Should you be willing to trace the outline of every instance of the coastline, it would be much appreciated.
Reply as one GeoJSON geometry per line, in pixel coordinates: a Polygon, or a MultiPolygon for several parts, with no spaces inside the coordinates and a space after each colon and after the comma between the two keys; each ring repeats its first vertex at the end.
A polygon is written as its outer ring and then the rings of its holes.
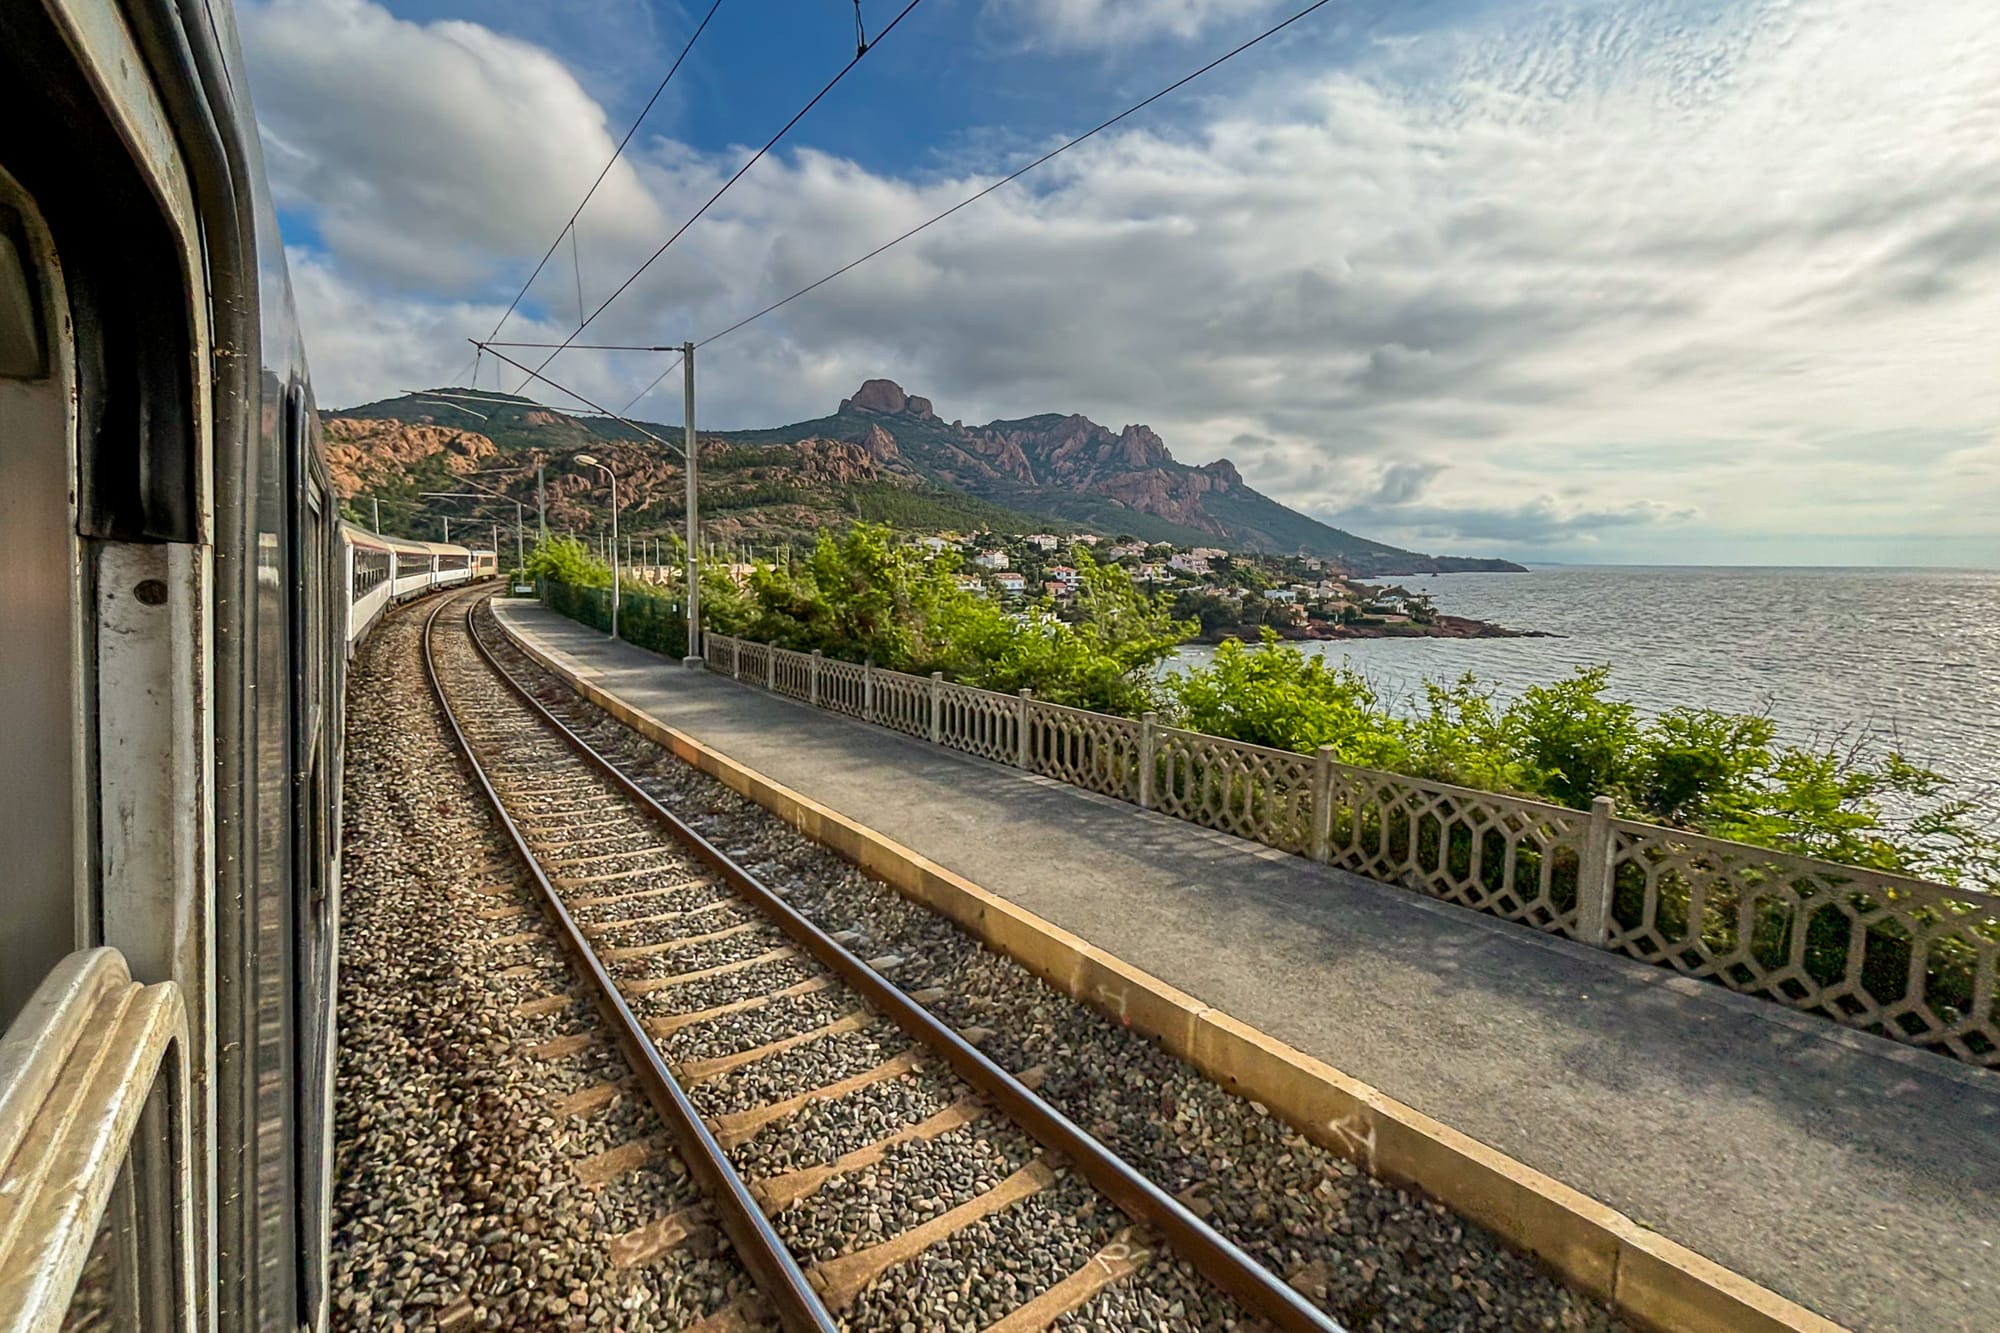
{"type": "MultiPolygon", "coordinates": [[[[1544,630],[1515,630],[1499,624],[1466,617],[1438,614],[1432,623],[1422,624],[1410,621],[1371,624],[1310,621],[1302,626],[1271,627],[1281,640],[1300,642],[1323,642],[1380,639],[1486,639],[1559,638],[1565,636],[1544,630]]],[[[1259,642],[1264,626],[1247,624],[1205,632],[1185,642],[1213,646],[1232,640],[1253,644],[1259,642]]]]}

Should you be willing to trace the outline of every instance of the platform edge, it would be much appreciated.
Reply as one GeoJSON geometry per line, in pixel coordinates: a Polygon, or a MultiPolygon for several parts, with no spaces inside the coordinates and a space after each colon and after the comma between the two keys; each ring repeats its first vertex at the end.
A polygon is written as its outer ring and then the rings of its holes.
{"type": "Polygon", "coordinates": [[[1584,1194],[1181,991],[881,834],[740,763],[623,700],[590,678],[599,674],[530,640],[503,617],[496,617],[512,643],[586,700],[902,894],[946,916],[1047,983],[1151,1038],[1226,1089],[1260,1103],[1320,1145],[1396,1183],[1415,1189],[1539,1259],[1570,1284],[1652,1330],[1843,1333],[1841,1326],[1655,1232],[1584,1194]]]}

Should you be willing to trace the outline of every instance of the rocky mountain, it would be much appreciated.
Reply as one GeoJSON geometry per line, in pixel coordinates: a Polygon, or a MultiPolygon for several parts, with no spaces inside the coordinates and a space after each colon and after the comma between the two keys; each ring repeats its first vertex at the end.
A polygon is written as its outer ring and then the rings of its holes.
{"type": "MultiPolygon", "coordinates": [[[[1298,513],[1252,488],[1227,458],[1196,466],[1179,462],[1151,427],[1130,424],[1115,432],[1080,415],[1047,414],[972,426],[940,418],[931,402],[883,378],[865,383],[829,417],[768,429],[702,435],[703,511],[721,533],[749,538],[790,536],[857,515],[912,528],[1078,529],[1188,545],[1204,544],[1334,559],[1361,576],[1519,568],[1506,561],[1426,555],[1375,542],[1298,513]]],[[[531,501],[535,466],[548,464],[551,525],[582,529],[602,510],[590,493],[597,478],[570,465],[569,456],[584,448],[606,455],[620,469],[628,532],[669,524],[681,516],[680,468],[650,435],[679,444],[680,429],[564,415],[522,398],[440,390],[366,405],[327,417],[326,431],[338,481],[346,494],[392,495],[398,505],[418,499],[416,492],[464,489],[443,483],[479,471],[484,485],[531,501]]],[[[425,509],[398,510],[420,523],[425,509]]]]}
{"type": "Polygon", "coordinates": [[[1176,460],[1158,434],[1142,423],[1113,431],[1080,415],[1047,414],[974,426],[941,419],[929,399],[909,394],[893,381],[878,379],[865,383],[831,416],[776,429],[727,433],[722,437],[741,444],[771,445],[806,436],[864,441],[876,457],[894,456],[928,482],[1012,509],[1059,519],[1096,531],[1190,544],[1210,544],[1336,559],[1358,575],[1519,569],[1508,561],[1420,554],[1366,539],[1292,510],[1249,486],[1228,458],[1193,466],[1176,460]]]}

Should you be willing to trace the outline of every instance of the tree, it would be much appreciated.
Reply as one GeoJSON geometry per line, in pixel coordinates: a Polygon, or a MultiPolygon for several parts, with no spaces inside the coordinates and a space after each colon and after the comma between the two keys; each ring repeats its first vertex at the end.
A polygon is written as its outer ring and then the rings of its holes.
{"type": "Polygon", "coordinates": [[[527,558],[524,568],[529,577],[538,580],[548,580],[580,587],[609,587],[612,581],[610,567],[591,554],[581,541],[569,536],[553,535],[539,540],[527,558]]]}

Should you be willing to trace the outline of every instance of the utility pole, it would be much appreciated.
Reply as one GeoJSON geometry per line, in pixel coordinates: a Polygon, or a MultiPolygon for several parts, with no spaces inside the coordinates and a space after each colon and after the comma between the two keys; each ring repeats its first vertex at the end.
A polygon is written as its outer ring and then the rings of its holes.
{"type": "Polygon", "coordinates": [[[450,519],[448,515],[443,517],[444,535],[443,539],[445,543],[449,544],[450,540],[450,519]]]}
{"type": "Polygon", "coordinates": [[[700,640],[699,587],[698,448],[696,438],[694,344],[686,341],[683,346],[684,386],[684,453],[686,476],[687,580],[685,598],[687,649],[684,665],[695,666],[703,663],[700,640]]]}
{"type": "Polygon", "coordinates": [[[379,498],[371,495],[371,504],[373,515],[373,529],[378,535],[380,531],[379,498]]]}
{"type": "Polygon", "coordinates": [[[538,542],[546,542],[547,535],[545,495],[545,465],[538,465],[537,474],[538,538],[538,542]]]}
{"type": "Polygon", "coordinates": [[[525,569],[524,540],[524,512],[523,505],[516,500],[517,518],[516,528],[517,542],[517,568],[525,569]]]}

